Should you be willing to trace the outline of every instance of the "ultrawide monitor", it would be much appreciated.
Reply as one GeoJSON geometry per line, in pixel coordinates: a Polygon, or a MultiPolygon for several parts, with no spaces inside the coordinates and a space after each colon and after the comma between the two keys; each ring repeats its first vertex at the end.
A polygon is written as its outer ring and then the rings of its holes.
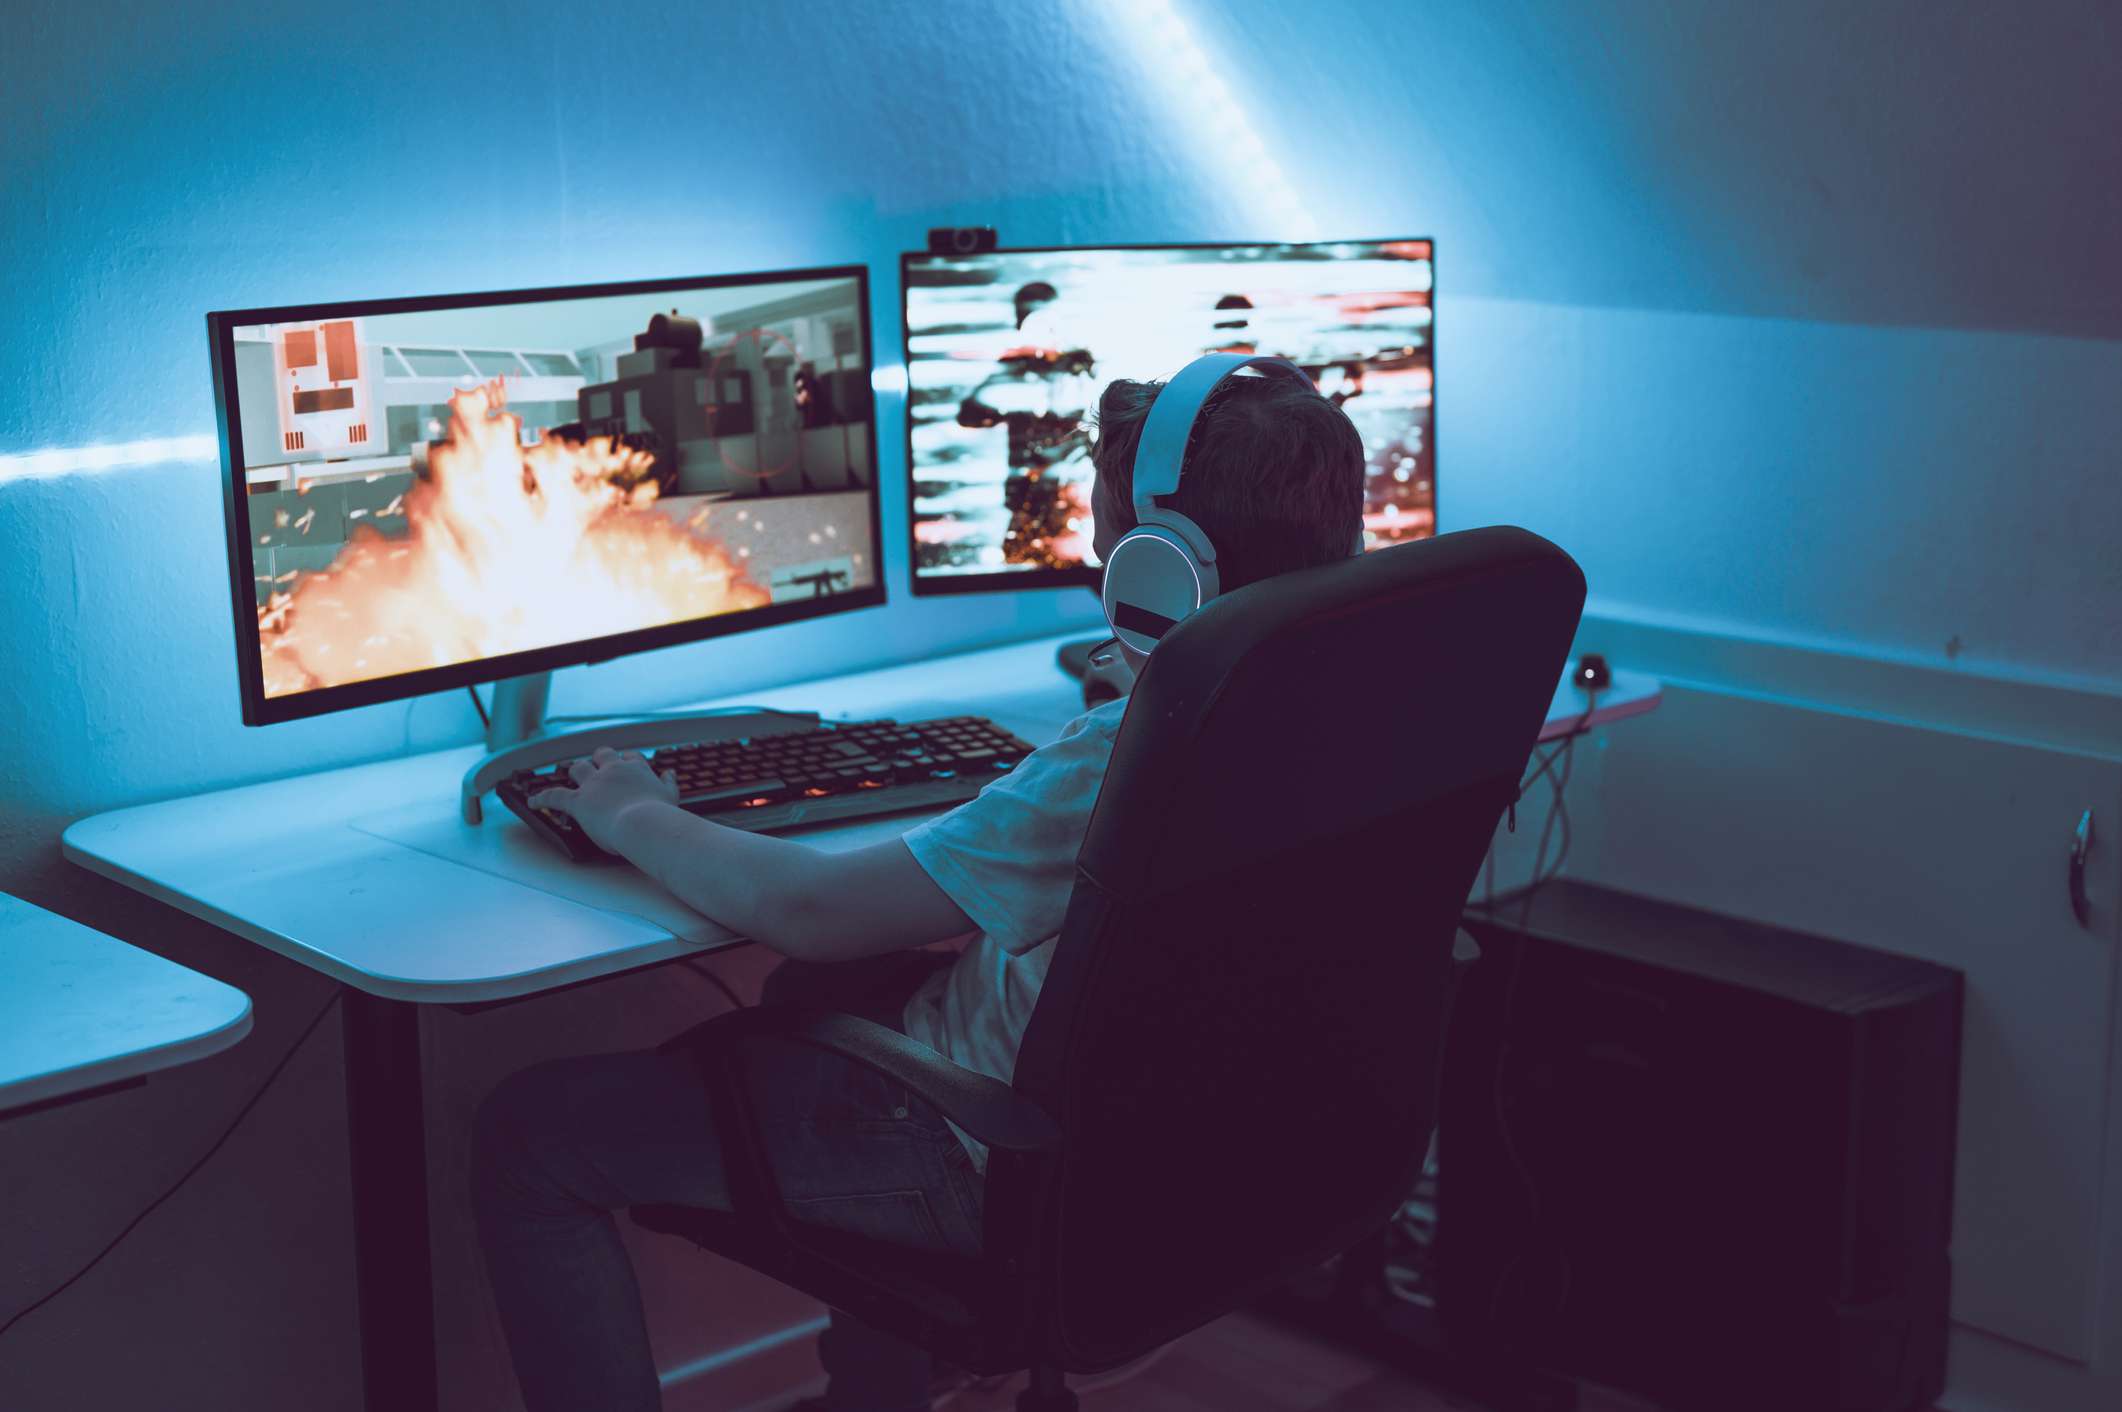
{"type": "Polygon", "coordinates": [[[208,315],[224,465],[244,721],[260,724],[590,661],[882,602],[866,270],[852,266],[763,274],[242,310],[208,315]]]}
{"type": "Polygon", "coordinates": [[[1432,242],[1409,239],[1321,243],[1020,249],[968,255],[902,255],[914,590],[922,593],[1095,584],[1098,572],[1091,550],[1089,416],[1104,385],[1115,378],[1164,379],[1203,351],[1238,349],[1290,357],[1348,412],[1362,436],[1368,459],[1364,520],[1371,548],[1429,536],[1436,527],[1432,242]]]}

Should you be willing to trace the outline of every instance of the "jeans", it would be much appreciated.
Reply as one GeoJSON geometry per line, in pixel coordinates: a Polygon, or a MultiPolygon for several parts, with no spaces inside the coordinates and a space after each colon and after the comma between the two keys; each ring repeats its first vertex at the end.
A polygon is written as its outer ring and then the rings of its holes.
{"type": "MultiPolygon", "coordinates": [[[[535,1066],[508,1079],[481,1105],[475,1134],[473,1184],[480,1239],[525,1403],[530,1412],[654,1412],[661,1399],[636,1280],[612,1212],[636,1204],[671,1203],[729,1210],[722,1158],[705,1085],[688,1054],[652,1051],[564,1059],[535,1066]]],[[[901,1086],[838,1056],[795,1044],[761,1044],[745,1068],[762,1142],[787,1209],[798,1220],[918,1247],[976,1253],[980,1242],[981,1180],[939,1113],[901,1086]]],[[[926,1352],[836,1313],[821,1343],[830,1407],[856,1412],[905,1412],[928,1407],[931,1366],[926,1352]]],[[[767,983],[766,1003],[804,1003],[846,1010],[899,1027],[899,1005],[948,954],[912,952],[835,965],[784,964],[767,983]]]]}

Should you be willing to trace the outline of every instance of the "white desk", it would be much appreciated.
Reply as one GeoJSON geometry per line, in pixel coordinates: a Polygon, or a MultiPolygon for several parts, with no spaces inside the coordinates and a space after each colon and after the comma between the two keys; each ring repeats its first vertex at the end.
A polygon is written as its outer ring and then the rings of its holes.
{"type": "MultiPolygon", "coordinates": [[[[489,1003],[524,997],[739,942],[630,869],[571,864],[501,808],[474,827],[458,820],[458,783],[481,751],[466,747],[120,810],[78,821],[63,836],[68,859],[344,982],[350,1139],[367,1405],[416,1412],[435,1407],[431,1280],[429,1276],[418,1005],[489,1003]]],[[[1056,649],[1077,633],[705,702],[815,710],[830,719],[983,715],[1035,744],[1049,742],[1081,710],[1078,684],[1055,666],[1056,649]]],[[[1648,677],[1620,672],[1587,717],[1585,696],[1566,682],[1558,687],[1542,739],[1652,709],[1659,687],[1648,677]]],[[[919,813],[801,830],[817,846],[841,848],[899,835],[919,813]]]]}
{"type": "MultiPolygon", "coordinates": [[[[630,869],[578,866],[558,855],[504,809],[489,807],[482,825],[463,825],[455,812],[459,780],[481,751],[466,746],[115,811],[78,821],[63,836],[67,858],[376,997],[422,1003],[467,1004],[525,996],[739,941],[630,869]]],[[[1049,740],[1081,709],[1077,685],[1054,666],[1055,638],[757,692],[708,705],[748,704],[815,710],[835,719],[983,714],[1035,744],[1049,740]]],[[[1588,720],[1587,728],[1653,709],[1659,697],[1655,680],[1619,671],[1588,720]]],[[[844,848],[900,834],[918,814],[800,830],[818,847],[844,848]]],[[[1562,735],[1584,719],[1585,695],[1566,683],[1558,687],[1541,739],[1562,735]]]]}
{"type": "MultiPolygon", "coordinates": [[[[459,780],[482,750],[468,746],[114,811],[75,822],[63,835],[67,858],[376,997],[423,1003],[465,1004],[516,998],[736,942],[731,932],[687,910],[657,886],[626,868],[577,866],[546,845],[507,810],[490,806],[481,825],[465,825],[456,817],[459,780]]],[[[1036,744],[1050,739],[1081,709],[1076,684],[1054,667],[1055,638],[753,693],[706,705],[752,704],[817,711],[836,719],[984,714],[1036,744]]],[[[917,814],[801,830],[812,843],[839,848],[899,834],[917,814]]]]}
{"type": "Polygon", "coordinates": [[[251,1001],[242,991],[8,895],[0,894],[0,1113],[12,1114],[141,1082],[145,1076],[220,1052],[241,1040],[252,1027],[251,1001]]]}

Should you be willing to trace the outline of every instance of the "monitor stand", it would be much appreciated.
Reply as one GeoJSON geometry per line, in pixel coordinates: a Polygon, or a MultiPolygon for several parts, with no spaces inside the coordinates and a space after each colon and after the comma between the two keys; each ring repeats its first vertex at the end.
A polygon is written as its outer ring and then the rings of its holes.
{"type": "Polygon", "coordinates": [[[498,681],[494,685],[487,723],[487,748],[490,753],[496,754],[537,737],[544,730],[544,717],[550,689],[551,673],[545,672],[498,681]]]}
{"type": "Polygon", "coordinates": [[[551,673],[540,673],[496,683],[489,713],[486,755],[463,776],[460,805],[465,823],[481,823],[483,797],[502,780],[515,773],[585,756],[600,747],[641,748],[815,729],[820,719],[816,712],[786,712],[763,707],[575,718],[545,719],[551,673]],[[562,731],[548,728],[565,720],[583,720],[590,723],[562,731]]]}

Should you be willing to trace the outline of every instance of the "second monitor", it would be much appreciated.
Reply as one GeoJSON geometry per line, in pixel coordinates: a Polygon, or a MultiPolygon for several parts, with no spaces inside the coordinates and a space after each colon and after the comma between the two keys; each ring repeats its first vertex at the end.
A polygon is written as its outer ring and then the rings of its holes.
{"type": "Polygon", "coordinates": [[[1204,351],[1237,350],[1289,357],[1351,416],[1368,455],[1363,522],[1372,548],[1430,535],[1436,528],[1433,336],[1433,247],[1427,239],[1346,242],[1020,249],[968,254],[909,253],[902,257],[915,593],[1095,584],[1099,573],[1091,548],[1089,416],[1104,385],[1115,378],[1162,379],[1204,351]]]}
{"type": "Polygon", "coordinates": [[[838,268],[455,296],[356,301],[223,312],[208,316],[223,430],[237,642],[245,722],[257,724],[551,669],[881,602],[865,270],[838,268]]]}

